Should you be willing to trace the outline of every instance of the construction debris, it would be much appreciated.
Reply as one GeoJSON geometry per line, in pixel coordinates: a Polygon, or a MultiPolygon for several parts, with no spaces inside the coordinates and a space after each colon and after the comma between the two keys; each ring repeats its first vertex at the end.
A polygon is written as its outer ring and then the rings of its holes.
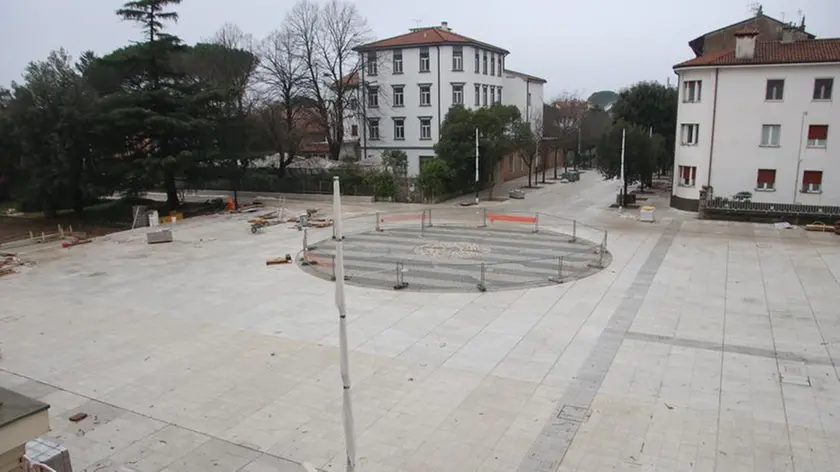
{"type": "Polygon", "coordinates": [[[72,422],[79,422],[87,418],[89,414],[82,412],[73,415],[68,419],[72,422]]]}
{"type": "Polygon", "coordinates": [[[152,231],[147,234],[147,244],[151,244],[168,243],[173,242],[173,238],[171,230],[167,229],[157,231],[152,231]]]}
{"type": "Polygon", "coordinates": [[[286,255],[282,257],[269,259],[266,261],[266,265],[270,265],[287,264],[292,262],[292,258],[290,254],[286,254],[286,255]]]}
{"type": "Polygon", "coordinates": [[[835,231],[835,225],[828,225],[821,222],[814,222],[816,223],[809,224],[805,226],[805,231],[826,232],[830,232],[835,231]]]}
{"type": "Polygon", "coordinates": [[[0,276],[9,275],[15,273],[17,268],[26,265],[16,254],[10,253],[0,253],[0,276]]]}
{"type": "Polygon", "coordinates": [[[93,241],[90,239],[77,236],[73,236],[68,240],[62,241],[62,248],[68,248],[84,244],[90,243],[93,241]]]}

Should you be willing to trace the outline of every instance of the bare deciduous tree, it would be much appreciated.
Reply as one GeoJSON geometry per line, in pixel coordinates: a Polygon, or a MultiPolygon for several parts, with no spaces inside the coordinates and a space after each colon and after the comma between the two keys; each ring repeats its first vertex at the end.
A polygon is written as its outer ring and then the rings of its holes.
{"type": "Polygon", "coordinates": [[[579,136],[582,123],[589,107],[587,102],[574,93],[564,92],[551,102],[552,114],[550,126],[556,135],[558,145],[564,152],[564,162],[568,168],[567,155],[570,150],[577,150],[579,136]]]}
{"type": "Polygon", "coordinates": [[[316,108],[320,126],[324,129],[331,157],[335,160],[339,158],[344,137],[345,120],[355,108],[355,98],[358,90],[361,64],[354,49],[369,40],[369,29],[366,21],[361,15],[354,4],[339,0],[330,0],[324,7],[307,0],[301,0],[294,6],[287,19],[291,33],[295,39],[306,73],[304,88],[316,108]]]}
{"type": "Polygon", "coordinates": [[[265,100],[259,114],[259,121],[265,132],[272,150],[279,156],[278,170],[282,173],[299,151],[302,139],[306,131],[305,101],[303,88],[306,77],[306,69],[294,36],[288,25],[283,25],[280,29],[274,31],[262,41],[258,49],[260,60],[258,79],[261,85],[265,100]]]}

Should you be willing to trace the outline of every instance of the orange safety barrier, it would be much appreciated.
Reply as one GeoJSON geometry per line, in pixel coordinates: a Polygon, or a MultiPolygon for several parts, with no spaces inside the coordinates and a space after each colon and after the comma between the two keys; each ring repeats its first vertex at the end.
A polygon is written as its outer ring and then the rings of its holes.
{"type": "Polygon", "coordinates": [[[384,216],[379,219],[381,223],[389,222],[408,221],[413,220],[420,219],[424,218],[424,213],[417,214],[401,215],[388,216],[384,216]]]}
{"type": "Polygon", "coordinates": [[[534,224],[537,222],[537,218],[534,216],[524,216],[501,214],[487,214],[488,217],[491,223],[498,221],[502,221],[534,224]]]}

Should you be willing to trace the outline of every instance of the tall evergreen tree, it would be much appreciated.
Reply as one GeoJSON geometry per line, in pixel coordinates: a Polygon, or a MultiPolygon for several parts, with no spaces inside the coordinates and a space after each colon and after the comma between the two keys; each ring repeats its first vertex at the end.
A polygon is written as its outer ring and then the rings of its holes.
{"type": "Polygon", "coordinates": [[[118,135],[127,137],[121,156],[133,164],[127,183],[128,190],[139,191],[145,186],[156,183],[150,176],[157,176],[162,180],[169,208],[175,208],[179,204],[176,177],[192,164],[195,157],[202,152],[210,135],[206,115],[206,103],[202,103],[200,87],[186,80],[178,59],[185,50],[178,37],[165,32],[164,23],[178,21],[177,12],[167,10],[182,0],[137,0],[126,3],[117,13],[123,20],[137,22],[144,31],[144,41],[115,52],[103,59],[104,63],[115,72],[120,86],[111,99],[111,116],[118,135]]]}

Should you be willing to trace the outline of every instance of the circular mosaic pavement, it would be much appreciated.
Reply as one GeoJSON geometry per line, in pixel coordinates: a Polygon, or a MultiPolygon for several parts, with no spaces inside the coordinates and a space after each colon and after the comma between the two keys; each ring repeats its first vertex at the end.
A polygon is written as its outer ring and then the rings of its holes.
{"type": "MultiPolygon", "coordinates": [[[[346,234],[344,241],[344,265],[347,284],[388,289],[400,288],[405,290],[444,291],[508,290],[562,283],[592,275],[610,263],[611,257],[606,250],[602,255],[599,245],[583,239],[542,229],[538,233],[491,228],[473,228],[437,226],[421,229],[414,227],[398,227],[385,230],[346,234]]],[[[298,262],[305,272],[329,280],[334,280],[335,243],[331,238],[310,245],[310,250],[298,257],[298,262]]]]}

